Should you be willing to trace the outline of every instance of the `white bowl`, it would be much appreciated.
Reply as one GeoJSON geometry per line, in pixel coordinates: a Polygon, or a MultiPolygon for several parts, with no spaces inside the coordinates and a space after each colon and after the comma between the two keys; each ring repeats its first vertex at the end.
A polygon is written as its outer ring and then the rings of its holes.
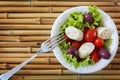
{"type": "MultiPolygon", "coordinates": [[[[98,9],[99,11],[102,15],[103,21],[103,25],[107,27],[110,27],[112,31],[112,35],[111,38],[113,39],[112,43],[110,47],[111,56],[110,59],[101,59],[96,63],[95,64],[82,67],[78,67],[77,69],[75,68],[74,67],[71,63],[66,63],[65,59],[62,55],[62,53],[60,49],[59,48],[59,47],[54,48],[53,53],[54,51],[54,54],[59,62],[66,68],[73,72],[79,73],[82,74],[89,74],[100,70],[104,68],[111,62],[115,55],[118,47],[118,33],[115,25],[113,21],[108,14],[107,14],[103,11],[99,9],[98,9]]],[[[55,21],[53,25],[51,33],[51,37],[56,35],[57,34],[58,34],[60,26],[63,25],[63,24],[66,20],[71,12],[77,11],[82,12],[86,12],[84,13],[88,12],[88,6],[81,6],[77,7],[74,7],[69,9],[65,11],[59,16],[58,17],[55,21]]]]}

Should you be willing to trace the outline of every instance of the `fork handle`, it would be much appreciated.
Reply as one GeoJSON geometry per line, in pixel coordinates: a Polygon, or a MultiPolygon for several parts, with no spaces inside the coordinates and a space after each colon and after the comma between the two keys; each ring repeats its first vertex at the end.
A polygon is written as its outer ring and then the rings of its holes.
{"type": "Polygon", "coordinates": [[[37,52],[31,57],[25,61],[23,62],[19,65],[7,72],[1,75],[0,76],[0,80],[7,80],[12,76],[18,71],[25,65],[29,62],[36,57],[42,52],[43,52],[41,48],[38,52],[37,52]]]}

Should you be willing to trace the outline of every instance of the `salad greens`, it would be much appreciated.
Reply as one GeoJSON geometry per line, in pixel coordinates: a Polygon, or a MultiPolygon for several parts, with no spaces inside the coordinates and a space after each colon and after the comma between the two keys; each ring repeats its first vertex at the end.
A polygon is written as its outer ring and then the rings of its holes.
{"type": "Polygon", "coordinates": [[[95,6],[89,6],[88,8],[89,14],[90,12],[93,16],[94,20],[92,21],[94,21],[92,25],[91,24],[92,28],[94,26],[102,26],[103,22],[102,21],[102,16],[101,15],[98,11],[97,7],[95,6]]]}
{"type": "Polygon", "coordinates": [[[63,32],[65,31],[65,27],[66,28],[69,26],[74,26],[79,29],[82,30],[84,29],[83,24],[83,17],[84,19],[83,14],[82,12],[74,12],[70,13],[70,14],[68,18],[64,24],[60,27],[60,31],[63,32]]]}
{"type": "MultiPolygon", "coordinates": [[[[65,33],[65,29],[69,26],[72,26],[77,27],[75,28],[82,30],[83,32],[85,27],[90,28],[94,28],[100,26],[98,27],[102,27],[103,23],[102,21],[102,17],[98,10],[96,6],[89,6],[88,9],[88,13],[91,13],[93,16],[93,22],[92,24],[86,23],[84,23],[84,13],[80,12],[75,11],[77,12],[71,12],[69,16],[65,22],[60,28],[60,32],[65,33]]],[[[63,57],[65,58],[66,62],[70,63],[68,62],[70,62],[75,66],[73,67],[77,68],[81,66],[85,66],[89,65],[94,64],[94,62],[92,59],[91,60],[89,55],[87,58],[80,60],[82,61],[77,61],[77,58],[72,56],[73,55],[68,54],[67,51],[67,50],[70,46],[70,42],[66,43],[68,42],[64,41],[60,44],[59,43],[59,48],[61,49],[63,57]]],[[[112,41],[111,37],[110,39],[106,40],[105,41],[104,47],[105,46],[108,50],[109,48],[109,47],[112,41]]]]}
{"type": "Polygon", "coordinates": [[[104,41],[104,47],[108,50],[110,50],[110,46],[112,42],[112,39],[110,38],[105,40],[104,41]]]}

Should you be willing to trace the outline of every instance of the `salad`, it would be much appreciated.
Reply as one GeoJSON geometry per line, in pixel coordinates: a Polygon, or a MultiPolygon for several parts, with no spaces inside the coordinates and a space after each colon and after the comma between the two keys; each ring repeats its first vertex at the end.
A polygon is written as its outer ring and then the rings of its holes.
{"type": "Polygon", "coordinates": [[[87,13],[83,12],[77,12],[79,11],[71,12],[69,15],[69,16],[63,25],[61,26],[59,31],[63,33],[64,33],[65,39],[60,45],[59,43],[59,48],[61,49],[63,57],[65,58],[66,62],[71,63],[73,64],[75,68],[82,66],[92,65],[98,62],[101,58],[104,59],[109,59],[111,56],[110,50],[110,46],[112,42],[111,34],[112,35],[111,29],[106,26],[103,25],[102,18],[101,14],[99,12],[97,7],[95,6],[90,6],[88,7],[88,11],[87,13]]]}

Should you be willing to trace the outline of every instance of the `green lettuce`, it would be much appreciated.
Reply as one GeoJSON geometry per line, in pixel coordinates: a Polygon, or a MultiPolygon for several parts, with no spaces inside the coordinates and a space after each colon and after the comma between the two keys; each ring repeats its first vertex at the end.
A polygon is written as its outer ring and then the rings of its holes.
{"type": "Polygon", "coordinates": [[[94,26],[98,26],[102,27],[103,23],[102,20],[102,16],[98,10],[99,9],[95,6],[89,6],[88,8],[89,14],[90,12],[93,16],[93,22],[91,26],[93,27],[94,26]]]}
{"type": "Polygon", "coordinates": [[[65,22],[60,28],[60,31],[63,32],[65,31],[65,27],[66,28],[69,26],[73,26],[81,30],[83,30],[84,29],[83,24],[83,20],[84,16],[82,12],[74,12],[70,13],[70,14],[68,18],[65,22]]]}
{"type": "Polygon", "coordinates": [[[77,68],[82,66],[86,66],[94,64],[94,62],[91,58],[90,60],[90,56],[88,56],[88,57],[84,59],[79,62],[77,60],[75,57],[72,59],[72,63],[76,69],[77,68]]]}
{"type": "Polygon", "coordinates": [[[104,47],[108,50],[110,50],[110,46],[112,42],[112,38],[111,38],[104,40],[104,47]]]}

